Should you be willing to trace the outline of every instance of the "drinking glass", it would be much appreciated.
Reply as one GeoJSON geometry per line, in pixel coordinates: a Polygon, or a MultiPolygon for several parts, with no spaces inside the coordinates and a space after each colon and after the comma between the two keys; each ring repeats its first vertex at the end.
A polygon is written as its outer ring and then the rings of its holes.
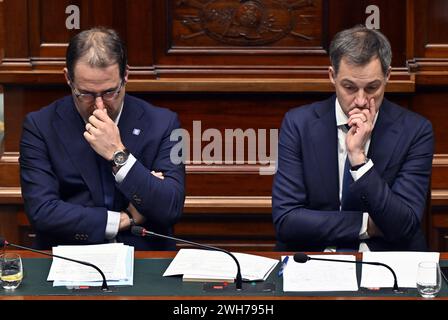
{"type": "Polygon", "coordinates": [[[441,288],[441,274],[439,264],[436,262],[425,261],[418,264],[417,277],[416,284],[417,282],[417,289],[420,295],[424,298],[432,298],[436,297],[439,292],[441,288]]]}
{"type": "Polygon", "coordinates": [[[21,284],[23,277],[23,268],[21,259],[20,255],[13,253],[5,253],[0,255],[0,281],[3,288],[9,290],[13,290],[17,288],[21,284]]]}

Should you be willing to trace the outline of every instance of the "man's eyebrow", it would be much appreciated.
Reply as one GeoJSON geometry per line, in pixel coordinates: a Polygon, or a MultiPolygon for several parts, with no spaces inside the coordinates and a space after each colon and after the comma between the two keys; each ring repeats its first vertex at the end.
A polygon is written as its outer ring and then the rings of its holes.
{"type": "MultiPolygon", "coordinates": [[[[343,79],[342,78],[341,83],[355,85],[356,87],[356,83],[348,79],[343,79]]],[[[374,85],[375,84],[381,83],[381,80],[377,79],[374,80],[368,83],[367,84],[366,86],[374,85]]]]}
{"type": "MultiPolygon", "coordinates": [[[[90,91],[79,88],[78,87],[78,91],[81,93],[96,93],[91,91],[90,91]]],[[[112,91],[116,90],[118,87],[117,85],[116,87],[110,88],[100,92],[101,93],[112,91]]]]}
{"type": "Polygon", "coordinates": [[[354,85],[355,83],[352,81],[348,79],[342,79],[341,82],[354,85]]]}
{"type": "Polygon", "coordinates": [[[366,85],[372,85],[376,84],[381,83],[381,80],[377,79],[375,80],[370,82],[366,85]]]}

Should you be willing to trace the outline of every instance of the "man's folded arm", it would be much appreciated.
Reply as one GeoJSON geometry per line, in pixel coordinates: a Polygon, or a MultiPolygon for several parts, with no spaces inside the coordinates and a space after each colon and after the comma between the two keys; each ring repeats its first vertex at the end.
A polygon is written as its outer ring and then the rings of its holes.
{"type": "Polygon", "coordinates": [[[176,141],[170,141],[170,136],[172,131],[180,127],[176,114],[172,114],[171,120],[160,144],[157,156],[153,163],[152,168],[148,167],[144,161],[137,160],[118,187],[120,190],[135,207],[139,213],[145,216],[149,225],[154,224],[163,227],[169,227],[176,223],[182,214],[185,197],[184,185],[185,177],[185,169],[184,164],[175,164],[171,161],[170,156],[172,147],[176,144],[176,141]],[[163,174],[163,180],[150,172],[152,171],[163,174]]]}
{"type": "Polygon", "coordinates": [[[308,244],[326,246],[341,243],[350,243],[358,241],[362,223],[363,212],[331,210],[315,210],[307,208],[307,192],[304,180],[304,170],[301,158],[300,133],[286,114],[281,129],[279,143],[278,169],[274,179],[272,195],[273,218],[278,238],[283,242],[298,242],[304,245],[308,244]]]}
{"type": "Polygon", "coordinates": [[[388,168],[399,168],[397,173],[392,173],[396,176],[391,186],[379,175],[374,166],[356,182],[352,186],[350,190],[360,199],[375,224],[383,234],[386,240],[393,242],[406,240],[414,235],[417,228],[420,228],[428,193],[432,164],[434,140],[431,123],[425,120],[418,130],[408,152],[403,158],[402,163],[392,164],[388,168]]]}
{"type": "Polygon", "coordinates": [[[47,152],[47,146],[41,136],[36,124],[31,116],[27,116],[24,122],[20,150],[21,177],[22,195],[24,200],[25,210],[32,225],[36,230],[51,234],[60,239],[72,242],[78,240],[84,243],[99,243],[104,241],[107,216],[107,208],[97,207],[89,207],[65,202],[61,198],[59,182],[53,171],[52,165],[47,152]]]}

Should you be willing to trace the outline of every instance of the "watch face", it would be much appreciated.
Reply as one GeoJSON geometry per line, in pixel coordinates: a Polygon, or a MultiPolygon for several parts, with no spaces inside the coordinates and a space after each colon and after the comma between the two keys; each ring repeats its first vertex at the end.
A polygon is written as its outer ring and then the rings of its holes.
{"type": "Polygon", "coordinates": [[[128,154],[123,151],[119,151],[114,154],[114,163],[118,166],[125,164],[128,158],[128,154]]]}

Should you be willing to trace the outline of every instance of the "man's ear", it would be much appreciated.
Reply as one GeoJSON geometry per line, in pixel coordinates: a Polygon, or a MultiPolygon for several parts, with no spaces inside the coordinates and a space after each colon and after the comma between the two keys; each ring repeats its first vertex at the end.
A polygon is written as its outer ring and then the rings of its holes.
{"type": "Polygon", "coordinates": [[[390,77],[392,68],[391,69],[390,65],[387,71],[386,78],[386,82],[388,82],[390,77]]]}
{"type": "Polygon", "coordinates": [[[126,84],[128,82],[129,72],[129,65],[126,65],[125,74],[124,79],[126,84]]]}
{"type": "Polygon", "coordinates": [[[68,69],[66,68],[63,69],[64,76],[68,85],[70,86],[71,81],[70,80],[69,74],[68,73],[68,69]]]}
{"type": "Polygon", "coordinates": [[[331,65],[328,69],[329,77],[330,80],[333,85],[337,84],[336,83],[335,78],[336,78],[336,74],[332,66],[331,65]]]}

